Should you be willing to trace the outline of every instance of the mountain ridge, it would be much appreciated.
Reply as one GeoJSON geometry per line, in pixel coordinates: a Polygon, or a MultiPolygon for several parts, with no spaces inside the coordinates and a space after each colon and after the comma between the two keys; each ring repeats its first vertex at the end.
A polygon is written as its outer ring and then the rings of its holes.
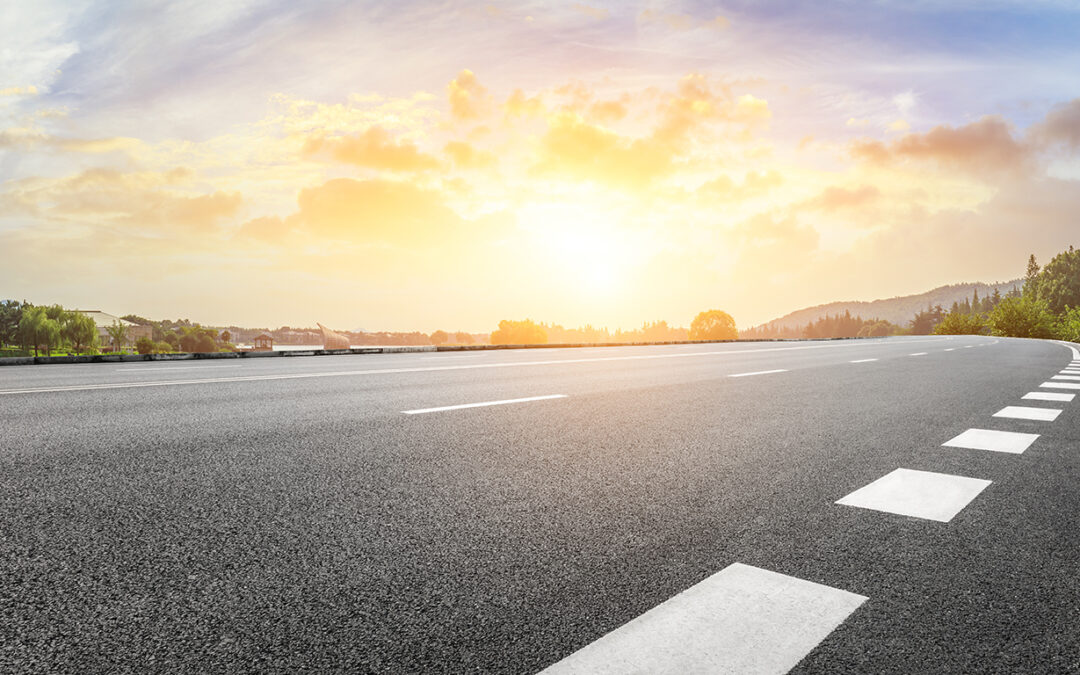
{"type": "Polygon", "coordinates": [[[868,301],[836,301],[797,310],[753,327],[749,330],[781,330],[802,327],[827,315],[834,315],[849,312],[864,319],[882,319],[905,327],[917,312],[940,304],[947,312],[953,303],[972,298],[974,290],[978,291],[980,298],[993,294],[995,288],[1002,296],[1012,290],[1023,288],[1024,278],[1009,281],[989,283],[975,282],[952,284],[937,287],[923,293],[868,301]]]}

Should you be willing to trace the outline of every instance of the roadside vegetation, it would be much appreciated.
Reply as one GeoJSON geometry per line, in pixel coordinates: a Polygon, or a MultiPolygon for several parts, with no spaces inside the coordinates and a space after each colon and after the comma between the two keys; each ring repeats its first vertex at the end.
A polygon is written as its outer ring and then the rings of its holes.
{"type": "MultiPolygon", "coordinates": [[[[1034,255],[1029,257],[1023,285],[1002,295],[997,288],[980,298],[977,287],[971,296],[945,310],[940,304],[917,312],[905,327],[880,319],[864,319],[849,312],[827,315],[802,326],[781,329],[763,326],[742,331],[742,338],[794,338],[873,337],[908,334],[983,335],[1053,339],[1080,342],[1080,252],[1071,247],[1040,267],[1034,255]]],[[[4,300],[0,302],[0,356],[91,354],[130,349],[126,325],[117,323],[107,328],[105,339],[89,316],[57,305],[35,306],[24,301],[4,300]]],[[[741,336],[731,315],[719,309],[700,312],[687,328],[669,326],[665,321],[646,322],[640,329],[612,331],[591,326],[569,329],[557,324],[537,323],[530,319],[500,321],[497,329],[485,337],[493,344],[619,343],[735,339],[741,336]]],[[[253,332],[249,329],[218,330],[187,321],[155,321],[129,314],[123,320],[151,328],[152,338],[142,337],[135,341],[134,350],[141,354],[164,353],[234,351],[235,331],[253,332]]],[[[354,344],[473,344],[484,341],[485,335],[437,330],[432,333],[347,333],[354,344]]],[[[302,330],[285,327],[273,332],[287,337],[302,330]]]]}
{"type": "Polygon", "coordinates": [[[979,300],[977,294],[971,302],[953,306],[948,313],[932,316],[928,313],[921,318],[933,323],[933,333],[938,334],[974,334],[1066,340],[1076,342],[1080,341],[1080,252],[1071,247],[1066,251],[1058,254],[1044,267],[1040,267],[1034,255],[1029,256],[1026,274],[1022,290],[1008,293],[1004,298],[997,295],[979,300]]]}

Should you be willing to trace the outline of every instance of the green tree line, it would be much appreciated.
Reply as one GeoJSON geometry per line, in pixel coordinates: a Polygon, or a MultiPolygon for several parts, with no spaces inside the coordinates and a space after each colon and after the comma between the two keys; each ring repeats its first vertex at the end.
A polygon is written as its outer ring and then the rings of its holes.
{"type": "Polygon", "coordinates": [[[980,300],[976,294],[970,301],[955,305],[945,314],[937,308],[940,318],[933,327],[934,334],[982,334],[999,336],[1056,339],[1080,342],[1080,252],[1070,246],[1069,250],[1061,252],[1042,268],[1033,254],[1029,256],[1022,290],[1015,290],[1002,297],[996,291],[994,296],[980,300]]]}

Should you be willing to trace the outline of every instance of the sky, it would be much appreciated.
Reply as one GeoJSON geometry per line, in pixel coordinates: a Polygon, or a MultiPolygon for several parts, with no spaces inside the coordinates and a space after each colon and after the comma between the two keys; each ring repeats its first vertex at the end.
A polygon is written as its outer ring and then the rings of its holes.
{"type": "Polygon", "coordinates": [[[337,329],[491,331],[502,318],[630,329],[658,320],[685,327],[700,310],[724,309],[744,328],[816,303],[910,295],[947,283],[1005,281],[1022,276],[1031,252],[1042,262],[1080,241],[1080,10],[1074,2],[899,2],[333,2],[90,2],[38,0],[0,7],[0,297],[163,319],[187,318],[208,325],[313,326],[317,321],[337,329]]]}

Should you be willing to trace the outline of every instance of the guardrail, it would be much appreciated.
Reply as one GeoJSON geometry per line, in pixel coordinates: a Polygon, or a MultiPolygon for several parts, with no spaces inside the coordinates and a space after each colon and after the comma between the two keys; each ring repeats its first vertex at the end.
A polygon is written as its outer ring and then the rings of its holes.
{"type": "Polygon", "coordinates": [[[101,354],[93,355],[4,357],[0,358],[0,366],[15,365],[72,364],[160,361],[168,361],[317,356],[430,352],[480,351],[517,349],[549,349],[675,345],[772,342],[800,342],[875,339],[880,338],[788,338],[764,339],[642,342],[530,344],[522,345],[411,345],[360,347],[345,349],[330,349],[183,353],[157,354],[101,354]]]}

